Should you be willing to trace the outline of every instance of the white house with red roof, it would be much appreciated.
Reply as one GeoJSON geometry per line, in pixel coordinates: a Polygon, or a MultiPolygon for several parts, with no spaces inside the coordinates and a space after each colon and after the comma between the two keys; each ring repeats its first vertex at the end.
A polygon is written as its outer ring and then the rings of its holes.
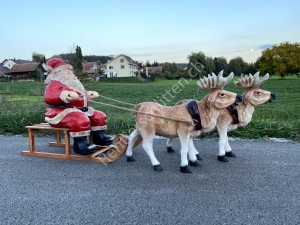
{"type": "Polygon", "coordinates": [[[106,63],[106,73],[108,78],[111,77],[131,77],[135,76],[135,72],[137,71],[137,62],[133,60],[128,56],[123,54],[121,54],[106,63]]]}

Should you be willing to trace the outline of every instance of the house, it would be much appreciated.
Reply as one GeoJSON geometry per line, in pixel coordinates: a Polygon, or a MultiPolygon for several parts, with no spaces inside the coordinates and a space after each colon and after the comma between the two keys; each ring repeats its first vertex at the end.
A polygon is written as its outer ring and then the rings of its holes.
{"type": "Polygon", "coordinates": [[[130,77],[135,76],[135,72],[137,71],[137,62],[133,60],[128,56],[123,54],[121,54],[106,63],[106,71],[107,77],[130,77]]]}
{"type": "Polygon", "coordinates": [[[94,74],[98,73],[98,66],[96,62],[83,62],[82,65],[83,69],[82,72],[86,72],[86,73],[94,75],[94,74]]]}
{"type": "Polygon", "coordinates": [[[10,80],[14,81],[19,80],[29,80],[27,79],[36,80],[43,80],[44,78],[44,72],[45,72],[40,63],[26,60],[19,60],[21,59],[15,60],[10,59],[6,59],[1,63],[0,70],[9,76],[10,80]],[[3,70],[4,67],[4,72],[3,70]]]}
{"type": "Polygon", "coordinates": [[[145,67],[145,72],[150,74],[159,73],[157,72],[162,73],[163,66],[153,66],[151,67],[145,67]]]}

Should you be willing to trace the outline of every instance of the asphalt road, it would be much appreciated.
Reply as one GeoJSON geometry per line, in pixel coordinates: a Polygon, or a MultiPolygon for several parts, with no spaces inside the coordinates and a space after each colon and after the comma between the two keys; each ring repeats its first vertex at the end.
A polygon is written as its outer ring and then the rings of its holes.
{"type": "MultiPolygon", "coordinates": [[[[180,146],[178,140],[173,143],[177,153],[170,154],[166,152],[165,140],[156,139],[154,143],[156,155],[165,171],[161,172],[154,172],[149,159],[139,145],[134,152],[135,162],[128,163],[124,154],[116,161],[110,164],[53,159],[25,156],[21,155],[21,150],[28,150],[28,141],[26,137],[14,136],[0,136],[0,186],[1,190],[0,209],[0,224],[124,224],[202,224],[214,225],[219,224],[279,224],[300,224],[300,143],[289,142],[285,143],[238,140],[230,143],[238,157],[227,163],[222,163],[217,161],[218,144],[216,140],[195,140],[195,145],[203,159],[201,167],[192,168],[193,174],[184,174],[179,171],[180,161],[179,150],[180,146]]],[[[63,149],[46,145],[54,138],[36,138],[37,149],[42,150],[55,148],[58,152],[63,149]]]]}

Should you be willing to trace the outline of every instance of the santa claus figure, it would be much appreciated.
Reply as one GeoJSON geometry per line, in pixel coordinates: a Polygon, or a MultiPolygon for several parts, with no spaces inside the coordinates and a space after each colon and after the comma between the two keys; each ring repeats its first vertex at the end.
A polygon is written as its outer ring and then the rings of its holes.
{"type": "Polygon", "coordinates": [[[74,74],[73,67],[65,60],[57,58],[52,58],[43,65],[48,74],[45,84],[47,85],[44,95],[45,102],[49,105],[45,113],[45,120],[53,127],[64,128],[66,127],[70,129],[70,135],[74,140],[73,148],[75,153],[83,155],[93,154],[96,150],[96,145],[110,145],[113,141],[112,137],[106,135],[104,131],[106,128],[106,116],[103,112],[95,110],[91,107],[88,107],[88,101],[99,96],[98,92],[85,90],[82,84],[74,74]],[[93,143],[89,143],[87,138],[92,131],[93,143]]]}

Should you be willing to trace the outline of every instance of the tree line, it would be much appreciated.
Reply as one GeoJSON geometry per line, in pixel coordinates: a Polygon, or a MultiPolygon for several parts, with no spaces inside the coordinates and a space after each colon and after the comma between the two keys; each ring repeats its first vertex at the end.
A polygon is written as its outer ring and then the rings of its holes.
{"type": "MultiPolygon", "coordinates": [[[[148,59],[145,63],[139,62],[136,64],[140,67],[151,66],[162,66],[163,68],[162,73],[158,72],[155,74],[164,78],[171,79],[194,76],[198,78],[202,77],[213,72],[217,75],[222,69],[225,76],[232,72],[236,75],[247,74],[253,74],[258,71],[262,73],[268,73],[271,75],[278,75],[282,78],[288,75],[300,75],[300,43],[295,43],[283,42],[278,45],[274,45],[270,48],[263,50],[261,55],[254,63],[248,63],[244,61],[242,57],[237,57],[232,59],[228,62],[226,58],[222,56],[213,58],[205,55],[203,52],[192,52],[187,58],[189,63],[185,64],[164,62],[166,63],[159,63],[155,61],[151,64],[148,59]]],[[[90,61],[97,62],[98,65],[106,64],[112,58],[108,56],[99,56],[93,55],[83,56],[80,46],[74,45],[69,48],[69,53],[55,55],[49,58],[58,57],[67,60],[73,67],[76,73],[82,72],[82,61],[90,61]]],[[[33,52],[31,60],[42,63],[46,62],[45,55],[39,53],[33,52]]]]}
{"type": "Polygon", "coordinates": [[[283,42],[278,45],[274,45],[270,48],[263,50],[261,56],[253,63],[248,63],[244,61],[242,57],[238,57],[231,59],[228,63],[225,57],[218,57],[212,58],[207,56],[202,52],[195,53],[191,53],[188,57],[189,62],[188,67],[191,74],[196,74],[200,77],[207,74],[211,74],[213,72],[217,74],[223,69],[225,74],[232,72],[236,75],[247,74],[253,74],[258,71],[264,74],[268,73],[271,75],[277,75],[283,78],[288,75],[295,75],[300,76],[300,43],[295,43],[283,42]]]}

